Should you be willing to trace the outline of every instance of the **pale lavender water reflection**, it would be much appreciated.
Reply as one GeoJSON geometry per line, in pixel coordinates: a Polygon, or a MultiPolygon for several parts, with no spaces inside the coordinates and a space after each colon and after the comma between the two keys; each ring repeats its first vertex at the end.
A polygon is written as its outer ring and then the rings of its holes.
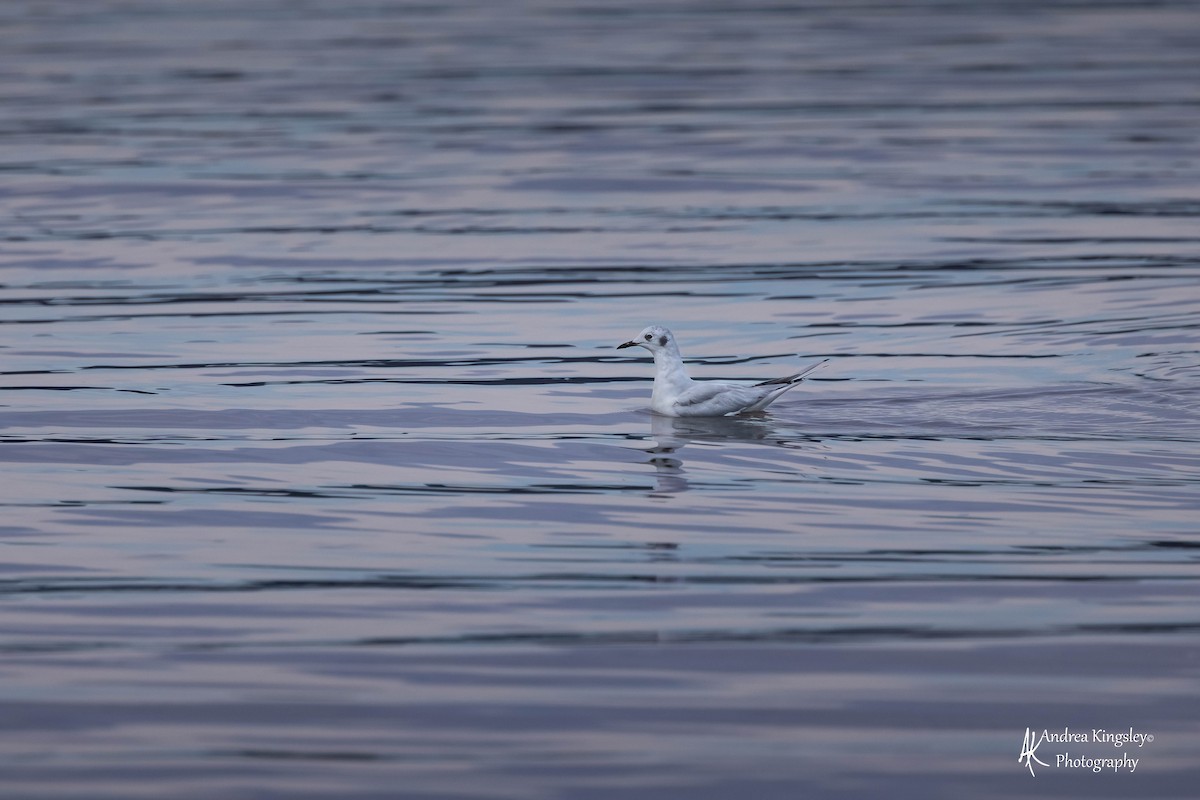
{"type": "MultiPolygon", "coordinates": [[[[320,4],[205,3],[9,3],[0,11],[2,402],[0,406],[3,795],[24,798],[511,798],[1190,797],[1200,776],[1197,671],[1200,217],[1200,15],[1190,3],[773,4],[725,9],[697,3],[320,4]],[[761,380],[822,357],[832,364],[761,416],[674,421],[649,415],[649,365],[613,347],[650,321],[673,327],[698,378],[761,380]],[[1134,773],[1054,767],[1055,744],[1043,743],[1036,778],[1017,760],[1025,731],[1068,728],[1151,732],[1134,773]]],[[[1117,755],[1110,744],[1072,745],[1073,756],[1117,755]]]]}

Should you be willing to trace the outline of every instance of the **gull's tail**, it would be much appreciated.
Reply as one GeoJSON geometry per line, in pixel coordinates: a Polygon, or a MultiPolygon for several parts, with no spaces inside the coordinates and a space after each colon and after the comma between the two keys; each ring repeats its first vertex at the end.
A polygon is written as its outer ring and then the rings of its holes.
{"type": "Polygon", "coordinates": [[[828,363],[832,359],[825,359],[806,368],[800,372],[789,376],[765,381],[755,385],[760,387],[771,386],[791,386],[799,383],[809,374],[818,368],[828,363]]]}

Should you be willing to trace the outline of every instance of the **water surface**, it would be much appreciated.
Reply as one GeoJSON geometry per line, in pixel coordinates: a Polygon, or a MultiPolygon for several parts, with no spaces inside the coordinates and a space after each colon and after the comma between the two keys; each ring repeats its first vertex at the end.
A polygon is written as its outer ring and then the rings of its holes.
{"type": "MultiPolygon", "coordinates": [[[[1200,17],[1192,3],[810,3],[723,8],[699,3],[358,3],[29,3],[0,10],[0,249],[2,701],[4,795],[25,798],[511,798],[1190,797],[1198,780],[1197,627],[1200,340],[1200,17]],[[676,421],[649,414],[650,361],[613,348],[652,321],[673,327],[696,378],[767,380],[826,357],[831,363],[760,416],[676,421]],[[1024,732],[1067,727],[1151,732],[1134,773],[1019,765],[1024,732]]],[[[1079,745],[1073,756],[1108,757],[1112,745],[1079,745]]]]}

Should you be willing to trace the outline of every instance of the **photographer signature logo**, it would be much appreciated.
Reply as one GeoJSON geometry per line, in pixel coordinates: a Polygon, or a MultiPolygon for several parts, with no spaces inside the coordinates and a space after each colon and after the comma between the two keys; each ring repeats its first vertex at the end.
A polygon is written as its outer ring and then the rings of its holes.
{"type": "Polygon", "coordinates": [[[1136,770],[1140,758],[1131,757],[1124,748],[1119,758],[1110,756],[1106,757],[1072,756],[1070,752],[1063,752],[1053,755],[1053,765],[1038,758],[1038,749],[1047,742],[1079,745],[1101,743],[1120,748],[1135,746],[1142,748],[1156,739],[1153,734],[1137,732],[1133,727],[1119,731],[1111,731],[1101,728],[1073,732],[1068,725],[1062,731],[1045,729],[1039,732],[1027,727],[1017,762],[1026,766],[1032,776],[1036,776],[1034,763],[1049,768],[1086,769],[1096,773],[1109,769],[1115,772],[1125,770],[1131,773],[1136,770]]]}
{"type": "Polygon", "coordinates": [[[1038,759],[1036,755],[1037,750],[1043,742],[1045,738],[1035,738],[1038,736],[1029,728],[1027,728],[1025,734],[1020,755],[1018,759],[1018,763],[1024,762],[1028,768],[1031,775],[1037,776],[1032,765],[1034,761],[1045,767],[1049,767],[1049,764],[1038,759]]]}

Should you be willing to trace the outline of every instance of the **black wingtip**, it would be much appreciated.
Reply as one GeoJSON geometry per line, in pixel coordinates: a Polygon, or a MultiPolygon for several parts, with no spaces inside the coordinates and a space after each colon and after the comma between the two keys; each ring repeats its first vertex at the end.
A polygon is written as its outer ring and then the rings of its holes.
{"type": "Polygon", "coordinates": [[[830,362],[832,360],[828,358],[809,366],[800,372],[781,378],[773,379],[756,384],[758,386],[783,385],[788,385],[801,382],[805,377],[815,370],[830,362]]]}

